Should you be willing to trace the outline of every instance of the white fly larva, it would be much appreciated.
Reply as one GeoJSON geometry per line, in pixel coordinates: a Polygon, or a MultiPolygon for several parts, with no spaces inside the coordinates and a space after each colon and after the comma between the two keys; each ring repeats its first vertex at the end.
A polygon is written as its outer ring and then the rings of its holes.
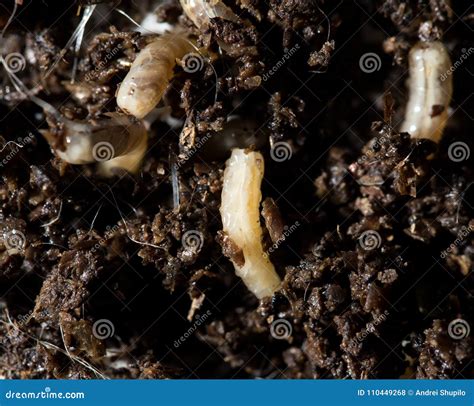
{"type": "Polygon", "coordinates": [[[132,126],[128,128],[129,135],[125,149],[125,153],[122,155],[112,159],[103,161],[98,164],[98,172],[103,176],[109,177],[114,175],[116,169],[122,169],[134,174],[138,172],[141,166],[142,162],[147,150],[148,142],[148,133],[142,122],[135,122],[132,126]]]}
{"type": "Polygon", "coordinates": [[[194,50],[192,43],[181,33],[177,32],[172,34],[164,34],[149,44],[142,50],[138,54],[129,71],[119,88],[117,95],[117,104],[123,111],[138,118],[142,118],[146,115],[158,104],[167,88],[170,80],[172,78],[177,59],[181,59],[194,50]]]}
{"type": "Polygon", "coordinates": [[[401,131],[410,133],[412,138],[426,138],[439,143],[448,118],[448,109],[452,94],[452,75],[446,73],[451,69],[451,62],[448,52],[442,42],[435,41],[433,42],[420,42],[413,47],[409,54],[409,98],[406,109],[404,122],[401,127],[401,131]]]}
{"type": "MultiPolygon", "coordinates": [[[[74,165],[80,165],[92,163],[98,163],[98,173],[104,176],[112,176],[115,169],[123,169],[134,174],[139,169],[142,159],[146,152],[148,135],[143,123],[129,116],[111,113],[110,118],[90,121],[74,121],[62,118],[64,137],[64,150],[54,148],[55,153],[64,161],[74,165]]],[[[48,131],[42,131],[49,144],[54,144],[54,139],[48,131]]]]}
{"type": "MultiPolygon", "coordinates": [[[[64,136],[64,149],[57,149],[56,144],[56,138],[49,130],[40,130],[56,154],[63,160],[71,164],[78,165],[93,163],[98,163],[98,172],[104,176],[112,176],[115,169],[122,169],[132,173],[138,172],[143,158],[146,152],[148,137],[148,133],[143,122],[133,117],[115,113],[105,113],[110,118],[87,121],[75,121],[67,119],[51,104],[34,95],[15,74],[7,69],[7,75],[16,89],[49,114],[61,125],[64,136]]],[[[5,67],[5,61],[0,56],[0,61],[5,67]]]]}
{"type": "Polygon", "coordinates": [[[209,24],[211,18],[219,17],[225,20],[236,22],[240,21],[239,17],[227,6],[220,0],[180,0],[180,3],[186,16],[193,22],[196,27],[200,29],[209,24]]]}
{"type": "Polygon", "coordinates": [[[223,231],[232,243],[241,254],[241,261],[231,257],[237,276],[241,277],[248,289],[260,299],[271,295],[281,286],[281,281],[268,257],[263,250],[259,208],[262,195],[260,189],[264,171],[264,160],[260,152],[253,152],[242,149],[234,149],[226,165],[224,176],[220,211],[223,225],[223,231]]]}

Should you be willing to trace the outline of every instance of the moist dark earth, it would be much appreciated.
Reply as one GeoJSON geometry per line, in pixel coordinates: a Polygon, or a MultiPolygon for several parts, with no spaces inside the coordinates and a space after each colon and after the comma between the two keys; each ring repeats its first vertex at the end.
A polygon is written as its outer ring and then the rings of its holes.
{"type": "MultiPolygon", "coordinates": [[[[68,165],[56,157],[40,130],[56,130],[56,148],[62,148],[61,129],[26,94],[15,88],[2,67],[0,101],[0,225],[0,376],[6,378],[339,378],[474,378],[473,332],[456,336],[449,325],[461,319],[464,327],[474,328],[473,156],[453,161],[448,150],[455,141],[474,151],[473,133],[474,101],[472,95],[473,59],[461,57],[473,46],[474,10],[468,1],[425,0],[402,1],[242,0],[225,2],[242,20],[234,22],[215,17],[204,30],[197,30],[176,1],[100,2],[87,25],[79,54],[61,53],[89,2],[22,0],[0,43],[2,54],[20,53],[26,65],[15,74],[25,85],[71,120],[91,120],[118,109],[114,96],[137,53],[150,41],[117,8],[141,23],[147,14],[184,30],[197,45],[206,62],[198,72],[186,72],[178,63],[156,119],[149,121],[149,146],[139,173],[100,178],[94,165],[68,165]],[[278,242],[269,256],[284,283],[273,297],[258,301],[235,274],[233,265],[223,253],[222,224],[219,211],[223,171],[232,144],[258,149],[265,157],[262,222],[265,248],[278,242]],[[407,57],[409,49],[419,40],[443,40],[453,61],[464,61],[452,72],[454,87],[449,120],[441,143],[414,139],[397,131],[407,100],[407,57]],[[361,69],[359,62],[366,53],[376,53],[380,63],[370,74],[361,69]],[[233,142],[225,129],[227,117],[235,117],[242,134],[233,142]],[[290,146],[291,159],[271,159],[274,145],[290,146]],[[8,248],[6,235],[25,237],[19,249],[8,248]],[[288,331],[281,338],[271,327],[283,320],[288,331]],[[197,245],[184,244],[190,231],[199,237],[197,245]],[[368,232],[376,239],[369,248],[361,243],[368,232]],[[75,58],[77,62],[76,81],[70,82],[75,58]],[[105,323],[106,333],[96,333],[100,322],[105,323]]],[[[0,27],[5,27],[13,10],[14,1],[0,4],[0,27]]]]}

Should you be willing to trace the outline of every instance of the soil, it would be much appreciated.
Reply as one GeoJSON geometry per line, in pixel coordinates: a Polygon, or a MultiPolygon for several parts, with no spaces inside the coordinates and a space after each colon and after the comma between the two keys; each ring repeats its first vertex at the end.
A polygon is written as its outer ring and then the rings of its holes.
{"type": "MultiPolygon", "coordinates": [[[[120,9],[139,22],[148,14],[159,21],[181,27],[196,43],[206,62],[198,72],[187,72],[179,63],[155,119],[149,122],[149,147],[138,175],[120,173],[108,179],[99,176],[94,165],[67,165],[55,155],[40,130],[52,130],[56,148],[62,149],[61,127],[26,95],[16,89],[3,69],[1,74],[0,109],[0,376],[8,378],[352,378],[474,378],[473,334],[465,329],[474,328],[473,155],[461,160],[451,158],[454,142],[474,152],[472,133],[472,60],[464,57],[472,48],[473,15],[468,3],[443,0],[403,0],[331,2],[320,0],[251,0],[225,1],[241,18],[234,22],[215,17],[206,28],[199,31],[183,13],[178,1],[78,2],[23,0],[0,42],[2,55],[22,54],[26,66],[15,74],[29,88],[71,120],[94,120],[108,112],[118,111],[114,96],[137,53],[151,40],[116,9],[120,9]],[[265,178],[262,186],[264,243],[284,285],[273,297],[258,301],[238,278],[228,257],[242,260],[242,253],[223,232],[219,210],[223,171],[231,146],[256,148],[265,156],[265,178]],[[450,118],[440,145],[397,132],[406,105],[407,53],[419,39],[444,41],[456,66],[450,118]],[[71,83],[75,54],[70,50],[54,64],[90,3],[98,4],[85,30],[75,81],[71,83]],[[359,65],[362,55],[375,52],[379,68],[367,74],[359,65]],[[242,134],[232,139],[224,128],[228,117],[235,117],[242,134]],[[292,158],[274,159],[277,145],[285,145],[292,158]],[[8,236],[23,238],[20,246],[12,249],[8,236]],[[452,332],[455,323],[462,323],[462,337],[452,332]]],[[[13,0],[0,5],[0,27],[5,27],[15,5],[13,0]]]]}

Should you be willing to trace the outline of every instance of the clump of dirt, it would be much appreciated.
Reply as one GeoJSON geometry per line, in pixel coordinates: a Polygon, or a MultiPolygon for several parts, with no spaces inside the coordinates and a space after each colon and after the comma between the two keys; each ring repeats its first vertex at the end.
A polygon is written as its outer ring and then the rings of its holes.
{"type": "MultiPolygon", "coordinates": [[[[307,378],[474,378],[472,333],[474,308],[473,182],[471,120],[467,112],[474,111],[466,65],[460,63],[454,72],[454,95],[445,135],[439,145],[427,140],[415,140],[397,130],[406,103],[407,53],[416,41],[441,39],[448,47],[453,61],[464,61],[474,20],[464,5],[440,1],[387,0],[365,5],[309,0],[225,2],[240,19],[215,18],[199,31],[183,13],[178,2],[121,2],[120,9],[135,20],[165,23],[183,30],[196,45],[203,66],[193,72],[178,63],[161,105],[146,120],[150,143],[138,175],[121,172],[109,179],[98,176],[94,165],[68,165],[55,155],[43,135],[49,128],[59,149],[64,145],[60,126],[35,103],[33,95],[52,104],[66,119],[92,121],[119,110],[114,96],[137,54],[159,34],[140,33],[114,2],[65,2],[24,0],[5,32],[1,48],[4,59],[19,57],[19,68],[10,69],[31,93],[27,94],[2,70],[0,96],[0,306],[0,377],[13,378],[307,378]],[[284,283],[275,296],[258,301],[238,278],[228,257],[238,258],[239,251],[226,240],[219,213],[223,171],[231,146],[259,148],[265,158],[262,219],[265,248],[284,283]],[[96,4],[78,54],[65,48],[87,4],[96,4]],[[368,52],[376,55],[377,67],[371,72],[361,69],[360,60],[368,52]],[[453,150],[462,147],[462,160],[453,150]]],[[[0,28],[6,26],[14,3],[0,12],[0,28]]]]}

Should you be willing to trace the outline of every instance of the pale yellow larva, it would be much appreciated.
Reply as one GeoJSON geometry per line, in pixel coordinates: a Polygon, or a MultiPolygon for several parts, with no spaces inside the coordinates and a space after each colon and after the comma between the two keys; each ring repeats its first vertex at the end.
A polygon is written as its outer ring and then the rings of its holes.
{"type": "Polygon", "coordinates": [[[412,138],[426,138],[436,142],[441,139],[448,117],[448,109],[452,94],[452,77],[450,73],[451,61],[446,48],[442,42],[438,41],[431,42],[418,42],[411,50],[409,54],[409,98],[406,109],[404,122],[401,126],[401,131],[410,133],[412,138]]]}
{"type": "MultiPolygon", "coordinates": [[[[131,116],[117,113],[105,113],[106,118],[87,120],[71,120],[64,117],[54,106],[38,97],[29,89],[23,83],[14,73],[7,69],[7,74],[13,86],[57,121],[61,125],[63,134],[63,145],[59,148],[57,144],[57,137],[47,130],[40,130],[57,156],[64,161],[74,165],[80,165],[94,163],[98,164],[98,173],[104,176],[112,176],[119,169],[134,173],[138,171],[147,148],[148,133],[143,122],[131,116]]],[[[5,65],[4,59],[0,58],[0,62],[5,65]]]]}
{"type": "Polygon", "coordinates": [[[119,88],[117,95],[117,104],[123,111],[138,118],[143,118],[158,104],[167,88],[170,80],[173,76],[176,60],[181,59],[187,54],[192,52],[194,48],[188,39],[183,35],[176,31],[175,33],[165,34],[156,39],[139,52],[128,73],[119,88]]]}
{"type": "Polygon", "coordinates": [[[281,286],[281,281],[272,263],[263,250],[262,239],[263,232],[260,222],[260,218],[261,184],[264,172],[264,160],[262,155],[258,152],[241,149],[234,149],[229,159],[226,163],[226,168],[224,172],[220,212],[223,225],[223,230],[237,250],[241,252],[243,258],[239,261],[232,259],[236,273],[243,281],[249,290],[259,299],[272,295],[281,286]]]}
{"type": "MultiPolygon", "coordinates": [[[[90,121],[74,121],[62,118],[64,137],[64,149],[54,148],[56,155],[65,162],[75,165],[80,165],[94,163],[98,164],[98,173],[108,177],[113,175],[116,169],[120,169],[135,173],[140,167],[142,159],[146,152],[148,135],[143,123],[132,117],[115,113],[111,113],[109,118],[90,121]]],[[[54,145],[55,138],[47,131],[41,131],[51,145],[54,145]]]]}

